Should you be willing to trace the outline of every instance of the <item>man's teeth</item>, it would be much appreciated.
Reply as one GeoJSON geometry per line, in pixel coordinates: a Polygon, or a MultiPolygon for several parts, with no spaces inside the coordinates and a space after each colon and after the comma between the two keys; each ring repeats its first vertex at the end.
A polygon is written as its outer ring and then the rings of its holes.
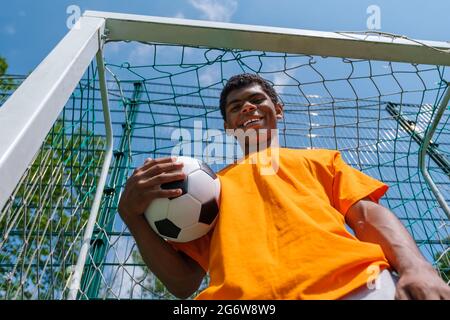
{"type": "Polygon", "coordinates": [[[250,120],[246,120],[248,121],[244,122],[243,126],[245,127],[246,126],[250,123],[255,122],[260,120],[258,119],[252,119],[250,120]]]}

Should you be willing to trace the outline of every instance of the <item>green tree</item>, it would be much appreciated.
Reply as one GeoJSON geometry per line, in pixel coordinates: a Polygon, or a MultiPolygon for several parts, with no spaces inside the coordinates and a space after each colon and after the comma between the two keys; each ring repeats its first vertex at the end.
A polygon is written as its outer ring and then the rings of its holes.
{"type": "Polygon", "coordinates": [[[4,76],[7,74],[8,65],[6,59],[0,56],[0,106],[4,101],[5,99],[8,95],[8,91],[13,90],[14,86],[14,83],[12,79],[4,76]]]}
{"type": "MultiPolygon", "coordinates": [[[[136,247],[132,253],[132,260],[133,264],[137,264],[141,270],[141,274],[133,280],[141,286],[141,297],[151,299],[176,299],[166,288],[162,282],[154,275],[151,272],[145,264],[138,250],[137,251],[136,247]]],[[[198,291],[193,294],[190,298],[194,298],[201,291],[206,288],[209,281],[208,275],[207,275],[201,285],[198,291]]]]}
{"type": "Polygon", "coordinates": [[[8,65],[5,58],[4,58],[0,56],[0,76],[4,76],[6,73],[8,66],[8,65]]]}
{"type": "MultiPolygon", "coordinates": [[[[141,274],[137,276],[134,280],[141,288],[141,292],[140,296],[145,299],[174,299],[175,297],[169,292],[161,281],[153,274],[151,272],[146,265],[136,248],[132,253],[132,257],[133,263],[139,265],[140,270],[141,274]]],[[[133,288],[129,289],[133,291],[133,288]]],[[[134,295],[137,294],[133,292],[134,295]]],[[[130,294],[131,297],[131,291],[130,294]]]]}
{"type": "MultiPolygon", "coordinates": [[[[450,280],[450,252],[448,248],[447,249],[447,250],[442,252],[435,255],[436,266],[441,276],[445,282],[449,282],[450,280]]],[[[447,237],[442,243],[446,244],[450,243],[450,237],[447,237]]]]}
{"type": "Polygon", "coordinates": [[[74,122],[67,126],[59,119],[52,128],[28,170],[24,174],[12,198],[0,212],[0,231],[2,236],[0,240],[0,299],[57,299],[62,297],[71,266],[75,265],[79,250],[84,227],[89,215],[90,204],[94,197],[105,141],[84,128],[73,129],[74,122]]]}

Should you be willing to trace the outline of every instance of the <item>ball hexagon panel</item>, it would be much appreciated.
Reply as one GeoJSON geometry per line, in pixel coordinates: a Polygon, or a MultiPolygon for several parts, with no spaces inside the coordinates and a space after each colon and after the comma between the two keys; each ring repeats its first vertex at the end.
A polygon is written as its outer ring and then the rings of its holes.
{"type": "Polygon", "coordinates": [[[189,194],[186,194],[182,196],[172,200],[170,200],[167,218],[172,221],[175,222],[178,227],[183,228],[190,226],[196,223],[198,223],[200,215],[202,205],[199,201],[195,199],[189,194]]]}
{"type": "Polygon", "coordinates": [[[203,170],[198,170],[189,175],[188,193],[202,203],[204,203],[210,200],[214,197],[214,191],[212,194],[210,186],[214,183],[212,178],[203,170]]]}
{"type": "Polygon", "coordinates": [[[164,220],[155,221],[155,225],[158,232],[162,235],[166,237],[174,238],[175,239],[179,236],[181,229],[182,228],[177,227],[173,222],[168,219],[164,219],[164,220]]]}
{"type": "Polygon", "coordinates": [[[217,177],[217,176],[208,165],[202,162],[200,164],[200,169],[209,175],[212,179],[216,179],[217,177]]]}
{"type": "Polygon", "coordinates": [[[203,203],[202,204],[200,215],[199,222],[209,225],[214,221],[218,214],[219,209],[215,198],[203,203]]]}
{"type": "Polygon", "coordinates": [[[152,201],[150,205],[146,210],[144,214],[147,220],[155,231],[155,226],[154,221],[162,220],[166,218],[167,218],[167,214],[169,206],[170,200],[169,200],[165,198],[157,198],[152,201]]]}
{"type": "Polygon", "coordinates": [[[194,240],[204,235],[210,230],[210,226],[200,223],[199,223],[187,228],[183,228],[180,232],[177,239],[175,240],[178,242],[186,242],[194,240]]]}
{"type": "Polygon", "coordinates": [[[196,159],[189,157],[182,156],[178,156],[177,158],[177,162],[183,162],[184,165],[182,169],[183,173],[187,176],[191,173],[199,169],[200,168],[200,164],[199,163],[196,159]]]}

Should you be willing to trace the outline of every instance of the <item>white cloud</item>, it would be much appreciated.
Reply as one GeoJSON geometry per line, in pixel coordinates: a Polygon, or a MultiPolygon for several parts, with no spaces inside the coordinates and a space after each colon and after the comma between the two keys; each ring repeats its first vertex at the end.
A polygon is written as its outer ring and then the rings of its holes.
{"type": "Polygon", "coordinates": [[[14,35],[16,34],[16,30],[14,26],[10,25],[5,25],[7,26],[4,26],[2,31],[4,31],[2,32],[8,35],[14,35]]]}
{"type": "Polygon", "coordinates": [[[204,68],[202,68],[199,72],[199,78],[200,84],[203,88],[204,87],[212,85],[217,82],[220,82],[221,78],[220,75],[220,71],[218,67],[219,66],[208,66],[204,68]]]}
{"type": "Polygon", "coordinates": [[[175,16],[173,17],[176,18],[184,19],[185,17],[183,13],[184,12],[177,12],[175,16]]]}
{"type": "Polygon", "coordinates": [[[223,1],[215,0],[189,0],[190,4],[198,10],[202,12],[202,17],[208,20],[217,21],[221,21],[225,22],[230,21],[231,17],[235,12],[237,8],[237,0],[221,0],[223,1]]]}
{"type": "Polygon", "coordinates": [[[141,267],[129,266],[123,266],[120,264],[131,264],[135,263],[132,253],[134,246],[134,241],[128,237],[123,236],[117,237],[110,237],[111,244],[111,248],[108,254],[107,261],[112,260],[118,262],[118,266],[104,271],[103,275],[109,287],[107,290],[108,294],[117,298],[128,298],[130,295],[130,291],[133,290],[133,294],[136,295],[136,280],[142,277],[143,272],[141,267]]]}
{"type": "Polygon", "coordinates": [[[136,65],[136,63],[140,64],[150,62],[153,54],[153,46],[139,43],[138,42],[132,50],[129,56],[129,60],[133,61],[136,65]]]}
{"type": "Polygon", "coordinates": [[[286,77],[284,74],[280,73],[275,73],[272,77],[272,81],[276,87],[275,87],[278,94],[279,94],[283,93],[285,88],[286,87],[282,86],[286,84],[286,77]]]}
{"type": "Polygon", "coordinates": [[[120,42],[109,42],[108,44],[107,42],[106,49],[112,53],[116,53],[120,51],[120,42]]]}

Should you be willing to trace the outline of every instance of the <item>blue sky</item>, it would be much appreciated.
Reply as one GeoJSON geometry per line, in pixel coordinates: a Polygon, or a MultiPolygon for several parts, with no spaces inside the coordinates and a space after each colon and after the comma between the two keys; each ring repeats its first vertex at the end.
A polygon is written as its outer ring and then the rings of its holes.
{"type": "Polygon", "coordinates": [[[71,0],[9,0],[7,7],[0,11],[0,55],[6,57],[10,66],[9,74],[25,74],[34,69],[68,31],[66,24],[69,17],[66,9],[71,5],[77,5],[82,10],[98,10],[171,17],[181,17],[192,19],[211,20],[260,25],[330,31],[366,30],[368,16],[367,9],[371,4],[380,7],[381,31],[396,33],[419,39],[450,41],[450,21],[448,17],[450,10],[450,0],[431,0],[427,1],[413,0],[398,0],[394,1],[380,0],[343,0],[339,1],[323,0],[308,1],[292,0],[173,0],[169,1],[157,0],[85,0],[81,1],[71,0]]]}

